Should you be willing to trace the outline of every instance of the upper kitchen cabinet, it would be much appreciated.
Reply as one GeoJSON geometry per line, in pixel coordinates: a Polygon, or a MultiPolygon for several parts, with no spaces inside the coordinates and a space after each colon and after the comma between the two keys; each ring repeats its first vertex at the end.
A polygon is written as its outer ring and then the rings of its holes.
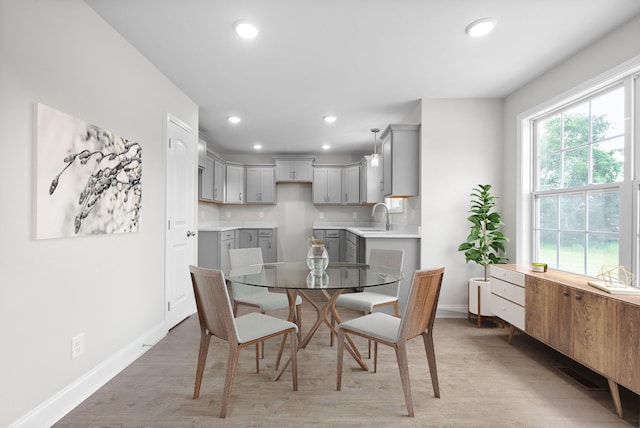
{"type": "Polygon", "coordinates": [[[199,178],[199,195],[200,199],[208,201],[213,201],[214,195],[214,164],[215,160],[213,156],[206,152],[205,157],[205,161],[204,168],[200,171],[199,178]]]}
{"type": "Polygon", "coordinates": [[[371,156],[364,156],[360,163],[360,204],[374,204],[380,202],[384,202],[384,198],[382,195],[382,168],[380,165],[376,166],[371,166],[371,156]]]}
{"type": "Polygon", "coordinates": [[[349,165],[344,167],[342,173],[342,188],[343,204],[352,205],[360,203],[360,167],[357,165],[349,165]]]}
{"type": "Polygon", "coordinates": [[[207,149],[206,141],[200,138],[198,142],[198,165],[199,169],[201,169],[205,168],[206,163],[206,147],[207,149]]]}
{"type": "Polygon", "coordinates": [[[275,167],[271,166],[245,166],[246,178],[246,183],[245,202],[248,204],[275,204],[275,167]]]}
{"type": "Polygon", "coordinates": [[[244,203],[244,179],[245,171],[244,166],[240,165],[227,164],[226,169],[226,203],[244,203]]]}
{"type": "Polygon", "coordinates": [[[276,170],[276,182],[305,182],[309,183],[312,182],[312,168],[313,158],[297,159],[287,159],[275,158],[276,170]]]}
{"type": "Polygon", "coordinates": [[[213,179],[213,201],[218,202],[225,202],[225,194],[226,172],[226,166],[224,162],[220,159],[214,158],[213,179]]]}
{"type": "Polygon", "coordinates": [[[312,191],[314,204],[341,204],[342,200],[342,167],[313,167],[313,187],[312,191]]]}
{"type": "Polygon", "coordinates": [[[381,136],[382,142],[382,167],[383,175],[382,180],[383,196],[388,197],[410,197],[419,195],[419,151],[420,125],[410,124],[394,124],[388,126],[381,136]]]}

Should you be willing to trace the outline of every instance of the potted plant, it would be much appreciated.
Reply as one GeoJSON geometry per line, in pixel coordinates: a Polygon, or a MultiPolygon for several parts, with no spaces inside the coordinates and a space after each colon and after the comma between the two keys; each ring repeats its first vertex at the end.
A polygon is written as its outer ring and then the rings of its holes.
{"type": "Polygon", "coordinates": [[[489,303],[490,294],[489,265],[503,263],[507,261],[504,244],[508,240],[499,229],[502,225],[501,214],[495,210],[496,198],[490,193],[491,185],[485,184],[474,188],[471,194],[471,215],[467,218],[471,224],[470,232],[465,241],[457,249],[464,252],[467,263],[472,261],[484,267],[484,278],[470,278],[469,283],[469,319],[472,313],[478,316],[478,326],[480,326],[482,316],[493,316],[489,303]],[[482,300],[486,301],[483,308],[482,304],[482,300]]]}

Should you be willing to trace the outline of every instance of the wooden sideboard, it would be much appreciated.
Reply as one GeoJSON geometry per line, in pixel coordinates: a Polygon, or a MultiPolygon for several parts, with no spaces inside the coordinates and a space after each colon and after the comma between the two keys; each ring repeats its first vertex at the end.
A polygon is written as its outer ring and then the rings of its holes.
{"type": "MultiPolygon", "coordinates": [[[[524,330],[519,323],[506,318],[513,317],[513,311],[507,311],[503,318],[499,309],[492,312],[511,324],[509,336],[511,342],[515,327],[607,378],[617,415],[622,417],[623,413],[618,386],[621,385],[640,395],[640,295],[613,295],[588,285],[588,277],[549,269],[546,273],[532,272],[529,266],[515,265],[500,265],[492,268],[492,278],[524,278],[524,330]]],[[[504,294],[493,297],[492,305],[506,305],[504,294]]]]}

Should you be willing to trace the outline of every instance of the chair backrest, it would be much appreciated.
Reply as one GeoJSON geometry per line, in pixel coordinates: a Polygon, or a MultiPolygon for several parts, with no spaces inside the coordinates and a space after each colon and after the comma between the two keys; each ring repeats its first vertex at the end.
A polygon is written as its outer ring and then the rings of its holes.
{"type": "MultiPolygon", "coordinates": [[[[242,248],[240,249],[231,249],[228,251],[229,263],[230,269],[234,269],[263,263],[262,250],[259,248],[242,248]]],[[[234,298],[239,298],[245,295],[263,292],[264,293],[269,292],[266,288],[250,286],[249,285],[232,282],[233,294],[234,298]]]]}
{"type": "Polygon", "coordinates": [[[407,303],[401,322],[399,333],[399,339],[409,340],[410,339],[432,329],[434,321],[444,272],[444,267],[438,269],[417,271],[414,274],[412,283],[407,303]]]}
{"type": "MultiPolygon", "coordinates": [[[[403,265],[404,250],[394,250],[371,248],[369,255],[369,264],[381,266],[402,271],[403,265]]],[[[365,289],[365,291],[371,292],[375,292],[392,296],[398,297],[399,289],[399,282],[365,289]]]]}
{"type": "Polygon", "coordinates": [[[200,326],[203,331],[208,331],[215,336],[221,339],[234,342],[238,342],[238,336],[230,300],[223,273],[218,270],[207,269],[194,266],[190,266],[190,271],[194,292],[200,326]]]}

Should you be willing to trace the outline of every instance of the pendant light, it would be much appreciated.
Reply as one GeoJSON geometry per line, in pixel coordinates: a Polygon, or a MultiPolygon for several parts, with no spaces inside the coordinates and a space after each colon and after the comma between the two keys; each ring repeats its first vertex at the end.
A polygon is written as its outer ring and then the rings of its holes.
{"type": "Polygon", "coordinates": [[[378,167],[379,165],[380,159],[379,161],[380,156],[377,152],[377,134],[380,130],[377,128],[372,128],[371,131],[374,135],[374,150],[372,155],[371,156],[371,166],[374,167],[378,167]]]}

